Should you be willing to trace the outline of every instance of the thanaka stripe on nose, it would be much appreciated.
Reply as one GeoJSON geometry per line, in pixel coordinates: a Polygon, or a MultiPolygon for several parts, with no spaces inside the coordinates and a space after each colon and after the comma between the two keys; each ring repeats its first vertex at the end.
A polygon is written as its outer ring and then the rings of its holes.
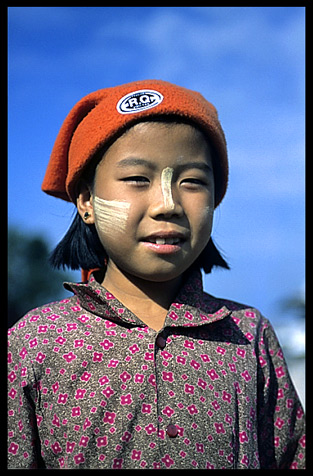
{"type": "Polygon", "coordinates": [[[164,206],[169,210],[174,210],[175,206],[172,195],[172,179],[174,170],[169,167],[167,167],[163,169],[161,176],[161,185],[164,202],[164,206]]]}

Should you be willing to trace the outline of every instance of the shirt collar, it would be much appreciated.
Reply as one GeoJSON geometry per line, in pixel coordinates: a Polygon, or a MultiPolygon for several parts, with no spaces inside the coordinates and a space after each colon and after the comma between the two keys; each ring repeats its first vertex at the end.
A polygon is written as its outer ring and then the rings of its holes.
{"type": "MultiPolygon", "coordinates": [[[[188,276],[174,301],[170,307],[163,327],[189,327],[198,326],[211,323],[222,319],[231,314],[231,310],[226,307],[224,302],[204,292],[203,287],[202,276],[200,270],[194,270],[188,276]]],[[[94,274],[91,275],[87,283],[64,283],[64,287],[68,290],[73,292],[79,298],[79,304],[85,309],[99,316],[118,323],[145,327],[145,325],[138,317],[127,308],[97,281],[94,274]]]]}

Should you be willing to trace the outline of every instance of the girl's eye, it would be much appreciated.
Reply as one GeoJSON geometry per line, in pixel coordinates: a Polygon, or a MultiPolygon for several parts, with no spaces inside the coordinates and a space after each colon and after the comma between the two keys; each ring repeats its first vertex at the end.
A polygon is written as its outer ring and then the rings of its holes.
{"type": "Polygon", "coordinates": [[[141,176],[130,176],[132,177],[127,177],[122,179],[122,181],[138,186],[144,186],[148,184],[150,182],[148,178],[141,176]]]}
{"type": "Polygon", "coordinates": [[[196,189],[200,187],[206,187],[207,185],[207,183],[200,179],[192,178],[189,178],[182,180],[181,184],[184,185],[185,188],[196,189]]]}

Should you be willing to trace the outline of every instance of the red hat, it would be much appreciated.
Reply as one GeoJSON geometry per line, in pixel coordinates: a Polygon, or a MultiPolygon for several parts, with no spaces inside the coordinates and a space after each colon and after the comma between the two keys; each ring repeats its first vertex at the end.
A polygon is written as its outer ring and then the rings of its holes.
{"type": "Polygon", "coordinates": [[[143,80],[109,88],[101,89],[90,94],[81,99],[72,109],[66,118],[57,136],[42,185],[42,191],[67,201],[72,201],[76,203],[75,187],[77,182],[87,165],[99,149],[114,142],[126,129],[139,122],[162,116],[175,116],[185,121],[196,124],[208,138],[209,142],[215,151],[214,165],[215,183],[215,207],[220,203],[225,194],[228,180],[228,168],[227,151],[225,137],[215,107],[204,98],[200,93],[160,80],[143,80]]]}

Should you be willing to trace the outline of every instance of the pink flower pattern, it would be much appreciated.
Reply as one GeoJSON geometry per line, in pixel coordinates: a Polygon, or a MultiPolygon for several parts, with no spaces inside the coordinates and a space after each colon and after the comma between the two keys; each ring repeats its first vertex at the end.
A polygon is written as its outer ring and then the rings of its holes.
{"type": "Polygon", "coordinates": [[[268,469],[304,468],[305,458],[304,413],[290,378],[281,349],[271,325],[257,310],[234,302],[217,299],[203,292],[200,272],[194,272],[170,308],[161,334],[166,345],[159,348],[156,334],[95,281],[94,275],[86,284],[68,284],[75,296],[39,308],[29,313],[9,330],[8,389],[8,468],[25,469],[39,468],[56,469],[268,469]],[[35,445],[34,434],[39,436],[35,445]],[[292,445],[293,454],[287,453],[292,445]]]}

